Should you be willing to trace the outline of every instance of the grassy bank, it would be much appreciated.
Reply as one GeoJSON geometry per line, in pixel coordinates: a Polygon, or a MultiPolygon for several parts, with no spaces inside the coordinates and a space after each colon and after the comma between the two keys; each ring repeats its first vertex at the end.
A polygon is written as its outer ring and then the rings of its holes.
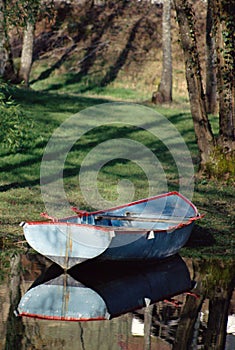
{"type": "MultiPolygon", "coordinates": [[[[0,165],[1,171],[0,198],[1,223],[0,227],[1,233],[0,248],[14,249],[19,246],[25,247],[25,243],[18,243],[24,240],[19,223],[23,221],[40,220],[40,213],[45,210],[40,188],[40,166],[44,150],[52,133],[65,120],[70,116],[86,108],[106,102],[111,102],[121,98],[138,102],[133,91],[127,95],[125,90],[120,89],[118,98],[115,90],[110,89],[94,96],[77,94],[73,93],[69,94],[52,92],[28,91],[21,89],[14,91],[14,98],[22,106],[27,118],[31,118],[33,123],[30,132],[30,140],[24,149],[16,152],[10,152],[6,149],[1,149],[0,165]]],[[[198,223],[190,240],[187,247],[183,249],[183,254],[189,256],[201,256],[216,255],[226,257],[232,257],[235,251],[234,234],[234,190],[232,185],[214,182],[203,179],[196,179],[193,200],[200,212],[206,214],[205,218],[198,223]]],[[[65,163],[64,172],[64,186],[67,197],[71,206],[79,206],[83,209],[91,209],[82,196],[78,183],[79,170],[84,157],[97,145],[108,140],[122,137],[135,140],[148,148],[157,156],[166,175],[168,191],[179,189],[177,168],[168,149],[161,142],[144,131],[137,128],[116,127],[115,125],[109,128],[103,127],[92,130],[79,140],[70,151],[65,163]]],[[[113,201],[118,197],[117,184],[120,179],[127,179],[131,181],[135,188],[134,200],[148,196],[147,190],[148,180],[142,169],[133,162],[121,159],[107,162],[98,175],[98,187],[101,194],[106,200],[113,201]]],[[[190,112],[187,104],[176,103],[171,106],[159,107],[148,105],[166,117],[177,128],[184,139],[191,153],[195,168],[197,168],[198,155],[190,112]]],[[[215,117],[212,125],[215,129],[217,121],[215,117]]]]}

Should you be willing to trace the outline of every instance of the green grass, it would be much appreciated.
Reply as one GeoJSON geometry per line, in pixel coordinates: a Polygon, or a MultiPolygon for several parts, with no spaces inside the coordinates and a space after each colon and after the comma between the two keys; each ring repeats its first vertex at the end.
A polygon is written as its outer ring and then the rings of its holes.
{"type": "Polygon", "coordinates": [[[127,82],[123,83],[114,82],[106,86],[102,86],[102,76],[99,77],[99,75],[90,73],[85,76],[81,76],[78,74],[70,73],[60,74],[56,71],[52,73],[48,69],[48,77],[45,71],[40,70],[44,67],[40,66],[35,68],[33,76],[31,80],[31,87],[36,90],[51,92],[57,92],[69,94],[83,94],[83,96],[102,97],[106,99],[124,100],[135,101],[137,100],[142,101],[146,100],[150,98],[150,94],[146,92],[146,85],[143,90],[143,84],[135,84],[135,88],[131,87],[133,84],[127,82]]]}
{"type": "MultiPolygon", "coordinates": [[[[52,89],[53,79],[51,79],[51,85],[47,83],[43,92],[31,90],[17,89],[13,93],[15,99],[23,108],[28,118],[33,119],[33,126],[31,131],[33,138],[23,151],[15,153],[2,149],[0,161],[1,181],[0,186],[1,238],[0,247],[8,247],[23,239],[22,230],[18,225],[21,221],[39,220],[41,212],[46,211],[41,194],[40,181],[40,167],[44,150],[53,132],[64,121],[73,114],[92,106],[114,101],[118,99],[129,100],[130,95],[134,102],[138,102],[139,94],[134,95],[134,89],[129,95],[125,89],[102,88],[102,93],[92,95],[78,93],[74,90],[70,93],[65,93],[65,88],[52,89]]],[[[205,180],[196,180],[193,200],[201,212],[206,214],[205,218],[199,222],[191,241],[187,247],[182,250],[185,256],[210,256],[214,255],[232,257],[235,251],[234,238],[234,190],[231,186],[205,180]]],[[[179,190],[177,167],[171,154],[162,142],[147,131],[134,127],[122,125],[113,125],[95,128],[82,137],[74,144],[67,157],[64,168],[64,187],[69,203],[85,209],[91,209],[91,205],[84,200],[79,184],[78,177],[80,168],[86,156],[102,142],[118,138],[124,138],[136,141],[145,146],[157,156],[166,176],[168,190],[179,190]]],[[[129,160],[119,158],[115,159],[111,158],[102,168],[98,175],[97,186],[100,193],[106,201],[116,201],[119,195],[117,186],[120,180],[127,179],[133,183],[135,189],[132,200],[148,196],[148,178],[139,165],[129,160]]],[[[188,106],[184,104],[175,103],[171,106],[156,107],[151,105],[149,106],[165,116],[177,128],[184,139],[191,153],[196,170],[198,161],[198,153],[193,129],[193,125],[188,106]]],[[[94,188],[92,183],[88,181],[87,185],[91,195],[94,188]]],[[[217,119],[213,116],[213,129],[217,128],[217,119]]]]}

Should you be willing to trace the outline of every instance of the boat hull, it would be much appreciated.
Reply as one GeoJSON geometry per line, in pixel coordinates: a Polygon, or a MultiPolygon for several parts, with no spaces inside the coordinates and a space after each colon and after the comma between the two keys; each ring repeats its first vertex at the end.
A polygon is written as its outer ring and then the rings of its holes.
{"type": "Polygon", "coordinates": [[[90,225],[77,225],[60,222],[61,223],[56,223],[38,222],[40,223],[24,224],[24,234],[27,241],[33,249],[55,262],[65,269],[69,269],[71,267],[88,259],[91,259],[100,255],[107,249],[114,235],[114,231],[103,228],[94,227],[90,225]]]}
{"type": "Polygon", "coordinates": [[[25,236],[30,245],[37,251],[66,269],[84,261],[98,256],[102,260],[126,260],[126,261],[163,259],[177,253],[185,244],[190,236],[194,223],[189,224],[175,230],[163,231],[149,231],[141,230],[129,231],[121,229],[107,230],[94,229],[91,225],[74,225],[62,223],[57,223],[53,225],[45,223],[30,225],[26,224],[24,230],[25,236]]]}
{"type": "Polygon", "coordinates": [[[189,238],[194,225],[194,222],[189,225],[172,231],[166,231],[156,232],[152,231],[140,233],[132,233],[127,234],[124,232],[115,231],[115,236],[111,242],[110,245],[99,257],[102,260],[127,260],[129,261],[142,259],[143,260],[150,260],[163,259],[167,257],[171,256],[179,252],[181,248],[185,245],[189,238]],[[123,235],[127,236],[124,239],[123,235]]]}
{"type": "Polygon", "coordinates": [[[78,215],[58,220],[23,223],[24,232],[26,239],[33,249],[44,255],[64,268],[68,269],[77,264],[85,260],[97,257],[103,260],[126,260],[126,261],[163,259],[177,253],[185,244],[189,238],[193,228],[195,221],[201,217],[193,204],[184,197],[176,192],[170,193],[131,203],[104,211],[90,212],[78,211],[78,215]]]}

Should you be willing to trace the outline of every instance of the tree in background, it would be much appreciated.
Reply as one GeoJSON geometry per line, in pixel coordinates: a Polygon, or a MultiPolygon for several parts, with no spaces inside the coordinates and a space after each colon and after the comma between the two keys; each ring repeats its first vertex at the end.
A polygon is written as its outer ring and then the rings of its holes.
{"type": "Polygon", "coordinates": [[[15,75],[11,49],[8,36],[6,22],[6,0],[0,0],[0,76],[3,80],[14,81],[15,79],[15,75]]]}
{"type": "Polygon", "coordinates": [[[203,89],[200,64],[197,43],[195,32],[195,20],[192,5],[186,0],[174,0],[175,7],[179,26],[181,43],[184,53],[186,76],[188,90],[191,110],[196,138],[200,154],[200,170],[204,170],[206,165],[210,160],[210,156],[211,150],[214,145],[214,140],[210,124],[207,116],[205,100],[203,89]]]}
{"type": "Polygon", "coordinates": [[[172,102],[172,61],[171,38],[171,0],[164,0],[163,3],[162,26],[162,69],[161,80],[157,91],[153,92],[152,99],[152,103],[157,103],[172,102]]]}
{"type": "Polygon", "coordinates": [[[54,0],[49,0],[45,1],[39,0],[20,0],[16,1],[6,0],[0,0],[0,55],[1,59],[0,74],[5,81],[8,80],[15,82],[21,82],[26,86],[28,86],[33,59],[34,35],[36,22],[38,18],[39,14],[43,14],[43,17],[51,17],[54,0]],[[16,27],[18,31],[23,30],[23,40],[20,64],[16,79],[16,74],[13,75],[14,69],[10,46],[8,38],[8,32],[12,27],[16,27]],[[4,74],[2,74],[2,70],[4,70],[4,74]]]}
{"type": "Polygon", "coordinates": [[[219,122],[220,126],[218,144],[227,152],[231,152],[235,150],[235,0],[211,0],[212,6],[212,12],[214,27],[214,33],[217,58],[217,87],[219,98],[219,122]]]}
{"type": "Polygon", "coordinates": [[[25,86],[29,86],[29,81],[31,69],[33,61],[34,36],[35,32],[35,27],[39,14],[43,14],[44,17],[50,17],[52,12],[53,4],[53,0],[44,1],[38,0],[31,0],[23,1],[24,0],[16,2],[18,12],[20,12],[22,17],[22,25],[24,29],[23,32],[23,40],[21,56],[20,66],[18,74],[18,81],[23,83],[25,86]]]}
{"type": "Polygon", "coordinates": [[[212,3],[211,5],[212,0],[207,0],[207,6],[206,29],[206,103],[207,113],[215,114],[217,109],[217,91],[216,70],[216,60],[215,39],[213,33],[213,28],[212,7],[212,3]]]}
{"type": "Polygon", "coordinates": [[[25,86],[29,86],[29,80],[33,59],[34,35],[35,30],[35,26],[37,15],[39,5],[39,1],[36,1],[33,7],[33,11],[28,9],[25,11],[27,12],[26,23],[24,29],[23,36],[23,40],[21,56],[20,67],[18,74],[18,80],[23,82],[25,86]]]}
{"type": "Polygon", "coordinates": [[[211,5],[213,25],[213,35],[215,39],[216,53],[217,58],[216,62],[217,78],[217,91],[219,95],[219,137],[216,138],[212,131],[206,110],[205,96],[203,89],[199,56],[197,45],[197,38],[195,32],[195,18],[192,6],[189,0],[174,0],[180,33],[181,42],[184,53],[187,85],[189,94],[190,104],[196,138],[200,154],[200,171],[207,171],[211,176],[215,175],[220,176],[220,172],[229,175],[235,175],[234,163],[235,135],[235,80],[234,76],[235,64],[235,0],[211,0],[211,5]]]}

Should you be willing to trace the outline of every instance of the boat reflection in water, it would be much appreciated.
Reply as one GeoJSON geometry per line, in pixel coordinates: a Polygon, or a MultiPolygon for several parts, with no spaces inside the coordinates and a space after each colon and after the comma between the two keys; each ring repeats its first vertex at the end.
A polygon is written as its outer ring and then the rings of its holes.
{"type": "Polygon", "coordinates": [[[164,261],[158,262],[154,264],[148,264],[144,263],[140,265],[116,262],[101,262],[96,259],[87,261],[72,268],[65,273],[58,265],[54,264],[49,267],[33,284],[20,301],[17,312],[19,316],[24,316],[54,320],[77,321],[99,320],[110,319],[125,313],[136,310],[149,305],[158,301],[163,300],[190,290],[193,286],[187,266],[181,257],[177,255],[164,261]]]}

